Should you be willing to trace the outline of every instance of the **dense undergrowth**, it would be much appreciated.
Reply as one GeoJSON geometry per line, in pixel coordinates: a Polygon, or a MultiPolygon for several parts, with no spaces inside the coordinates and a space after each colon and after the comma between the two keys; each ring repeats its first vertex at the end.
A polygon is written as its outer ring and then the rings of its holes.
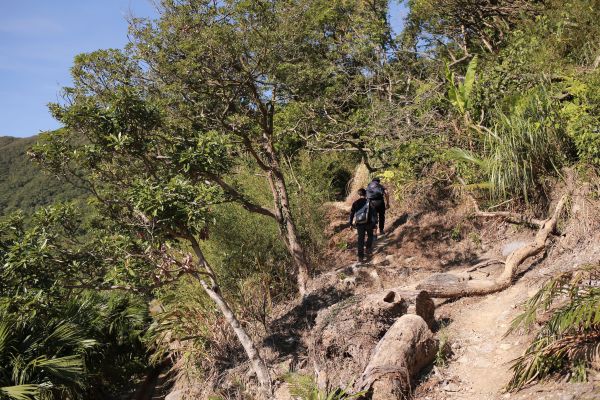
{"type": "MultiPolygon", "coordinates": [[[[0,399],[110,398],[132,390],[132,383],[142,381],[149,365],[169,360],[177,378],[206,382],[207,393],[219,385],[223,372],[247,362],[246,351],[211,294],[221,295],[254,342],[267,335],[274,305],[296,297],[299,266],[303,260],[313,267],[322,264],[325,224],[322,203],[343,199],[353,170],[360,161],[395,185],[397,197],[408,199],[434,185],[455,186],[468,191],[484,206],[499,205],[542,216],[552,198],[550,183],[560,179],[563,167],[576,168],[582,177],[595,175],[600,167],[600,7],[598,1],[497,2],[412,0],[405,3],[409,11],[403,31],[394,37],[387,20],[387,1],[376,1],[369,7],[345,1],[302,0],[257,2],[163,1],[160,21],[132,21],[132,44],[122,51],[106,50],[78,56],[73,69],[74,87],[65,89],[66,101],[50,108],[66,128],[44,134],[30,155],[47,170],[80,184],[93,200],[38,210],[36,216],[5,215],[0,229],[0,399]]],[[[581,346],[598,345],[597,328],[582,320],[562,319],[563,323],[543,326],[527,354],[515,366],[514,388],[569,365],[578,379],[593,365],[589,358],[572,358],[581,346]]],[[[573,284],[563,279],[550,284],[572,294],[555,315],[564,316],[595,295],[594,289],[573,293],[573,284]]],[[[551,304],[549,295],[531,309],[551,304]]],[[[245,381],[232,391],[245,392],[245,381]]]]}
{"type": "Polygon", "coordinates": [[[56,201],[70,200],[84,196],[84,192],[66,182],[58,180],[49,174],[45,173],[27,158],[27,153],[36,141],[38,137],[24,138],[0,137],[0,215],[5,215],[20,210],[28,214],[33,213],[36,208],[49,205],[56,201]]]}

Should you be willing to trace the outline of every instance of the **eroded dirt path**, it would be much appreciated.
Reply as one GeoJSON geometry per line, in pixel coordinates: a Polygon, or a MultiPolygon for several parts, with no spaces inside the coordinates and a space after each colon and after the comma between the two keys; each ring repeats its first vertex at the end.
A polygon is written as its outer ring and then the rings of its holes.
{"type": "MultiPolygon", "coordinates": [[[[537,383],[516,393],[506,393],[504,389],[511,377],[513,360],[522,355],[532,337],[521,334],[505,335],[513,319],[521,312],[523,303],[536,293],[542,283],[555,274],[575,267],[600,262],[600,230],[596,225],[582,224],[586,219],[578,215],[573,206],[571,224],[560,228],[562,233],[552,236],[545,252],[530,259],[520,267],[520,273],[514,285],[498,293],[480,297],[463,298],[453,301],[436,300],[436,318],[444,327],[436,332],[436,338],[450,342],[452,353],[445,365],[438,365],[424,372],[413,395],[414,400],[464,399],[468,400],[537,399],[555,400],[600,399],[600,375],[590,376],[590,383],[577,384],[554,381],[537,383]],[[574,229],[573,225],[581,225],[587,232],[574,229]]],[[[472,267],[488,260],[505,260],[508,254],[532,240],[535,235],[535,230],[496,219],[482,221],[472,218],[468,205],[445,200],[448,196],[404,209],[392,207],[386,228],[388,234],[376,240],[373,259],[369,263],[355,264],[355,232],[345,227],[351,197],[346,202],[330,204],[328,233],[331,238],[329,249],[330,258],[336,262],[312,280],[311,291],[317,292],[325,287],[332,287],[355,294],[368,294],[385,289],[411,289],[434,273],[447,272],[466,279],[479,279],[498,275],[504,267],[502,263],[491,264],[476,270],[472,267]]]]}
{"type": "Polygon", "coordinates": [[[467,399],[488,400],[502,398],[502,392],[511,375],[510,367],[513,360],[521,354],[525,347],[525,337],[518,335],[503,337],[517,311],[515,306],[524,302],[527,298],[535,293],[535,289],[527,281],[522,281],[501,293],[480,298],[462,299],[452,303],[443,304],[438,307],[437,313],[443,320],[447,318],[449,325],[438,332],[438,338],[449,341],[453,353],[446,367],[436,368],[427,386],[431,387],[431,393],[425,393],[423,398],[442,399],[467,399]]]}

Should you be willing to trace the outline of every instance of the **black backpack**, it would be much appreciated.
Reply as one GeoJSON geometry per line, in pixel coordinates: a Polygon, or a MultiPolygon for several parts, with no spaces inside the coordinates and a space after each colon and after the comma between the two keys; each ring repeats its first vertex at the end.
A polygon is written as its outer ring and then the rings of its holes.
{"type": "Polygon", "coordinates": [[[366,191],[367,193],[367,199],[374,200],[376,200],[383,199],[385,190],[381,184],[376,181],[372,181],[367,187],[366,191]]]}
{"type": "Polygon", "coordinates": [[[370,202],[368,199],[363,206],[355,213],[355,224],[359,225],[360,224],[365,224],[369,222],[370,214],[370,202]]]}

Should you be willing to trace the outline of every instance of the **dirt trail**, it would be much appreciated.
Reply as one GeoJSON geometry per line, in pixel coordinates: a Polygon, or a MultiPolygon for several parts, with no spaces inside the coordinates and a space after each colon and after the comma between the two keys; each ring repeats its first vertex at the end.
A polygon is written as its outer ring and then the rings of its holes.
{"type": "Polygon", "coordinates": [[[525,337],[512,335],[507,337],[503,337],[517,311],[515,306],[522,303],[530,296],[534,294],[535,290],[528,281],[522,280],[512,287],[501,293],[487,296],[483,298],[462,299],[450,304],[444,304],[438,307],[438,315],[449,315],[450,323],[438,333],[438,337],[446,337],[449,341],[454,354],[446,367],[437,369],[433,380],[439,382],[430,398],[487,400],[501,398],[502,389],[510,379],[511,374],[510,369],[511,362],[525,350],[525,337]]]}
{"type": "MultiPolygon", "coordinates": [[[[507,393],[503,390],[512,376],[511,365],[516,358],[523,354],[532,336],[518,333],[505,336],[513,319],[521,312],[521,306],[538,291],[541,285],[556,269],[556,265],[579,265],[587,263],[574,253],[557,261],[552,268],[536,261],[513,286],[501,292],[481,297],[462,298],[454,301],[437,301],[436,317],[442,328],[435,334],[439,340],[447,340],[451,348],[451,355],[444,366],[437,366],[425,372],[414,395],[414,400],[443,400],[450,399],[473,400],[528,399],[566,400],[583,399],[600,399],[600,376],[596,373],[591,374],[589,383],[578,384],[559,382],[546,382],[538,383],[517,393],[507,393]]],[[[459,275],[470,275],[474,278],[480,273],[486,275],[502,267],[494,266],[472,273],[467,273],[469,268],[454,268],[453,273],[459,275]]],[[[407,281],[406,289],[413,289],[423,276],[421,272],[407,281]]],[[[598,258],[598,251],[587,254],[591,258],[598,258]]]]}
{"type": "MultiPolygon", "coordinates": [[[[446,367],[434,368],[422,386],[431,390],[417,391],[416,398],[431,399],[489,400],[507,398],[502,392],[511,375],[510,367],[513,360],[523,353],[526,346],[526,337],[518,335],[503,337],[518,311],[517,307],[534,294],[539,286],[537,282],[524,278],[505,291],[484,297],[465,298],[450,302],[440,302],[435,313],[442,324],[448,324],[438,332],[438,338],[444,337],[448,339],[452,347],[453,354],[446,367]]],[[[411,254],[406,254],[401,250],[390,246],[390,236],[386,235],[378,239],[375,246],[375,262],[358,266],[369,270],[389,257],[410,258],[411,254]]],[[[423,273],[417,273],[405,279],[404,289],[413,289],[422,278],[423,273]]],[[[388,282],[380,279],[377,273],[371,273],[378,286],[385,288],[394,286],[396,282],[388,282]]],[[[459,268],[455,273],[466,273],[466,267],[462,272],[459,268]]],[[[488,274],[485,270],[474,273],[488,274]]],[[[388,268],[393,269],[398,265],[389,265],[388,268]]]]}
{"type": "MultiPolygon", "coordinates": [[[[309,292],[318,298],[331,289],[345,298],[354,295],[367,295],[390,288],[413,289],[433,273],[448,272],[464,279],[478,279],[498,276],[504,267],[502,261],[512,252],[532,241],[536,230],[497,219],[472,218],[472,206],[443,189],[402,205],[393,203],[386,219],[386,234],[376,239],[372,261],[365,263],[356,263],[356,232],[347,228],[347,217],[350,205],[356,196],[352,193],[344,202],[326,204],[328,218],[331,222],[327,230],[330,239],[327,258],[333,262],[323,267],[309,284],[309,292]],[[495,261],[479,268],[473,267],[491,260],[495,261]]],[[[523,353],[531,339],[531,335],[514,334],[504,337],[514,318],[522,311],[521,305],[536,293],[542,283],[555,274],[583,265],[600,263],[600,221],[589,218],[591,207],[578,206],[575,200],[567,223],[560,228],[561,234],[551,236],[546,251],[526,261],[519,269],[520,273],[514,285],[503,291],[486,296],[436,301],[436,319],[441,327],[436,333],[437,338],[448,342],[452,351],[445,364],[434,366],[423,372],[412,396],[414,400],[462,399],[467,400],[538,399],[556,400],[600,399],[600,376],[592,372],[589,383],[579,384],[549,381],[535,384],[516,393],[505,393],[504,388],[510,380],[512,362],[523,353]]],[[[360,183],[355,182],[354,189],[364,184],[367,175],[359,167],[360,183]]],[[[327,306],[342,300],[333,298],[320,301],[327,306]]],[[[311,329],[308,325],[299,335],[308,335],[311,329]]],[[[307,310],[301,309],[300,315],[305,315],[307,310]]]]}
{"type": "MultiPolygon", "coordinates": [[[[415,400],[461,399],[470,400],[531,399],[565,400],[578,399],[600,399],[600,377],[592,375],[589,384],[539,383],[516,393],[505,393],[504,388],[512,376],[511,365],[525,350],[532,336],[520,334],[505,335],[512,321],[521,311],[521,305],[537,292],[542,282],[559,270],[600,260],[599,247],[591,241],[555,238],[546,253],[529,261],[522,266],[522,274],[514,285],[501,292],[481,297],[464,298],[453,301],[437,301],[436,317],[444,326],[437,334],[438,339],[447,339],[453,351],[445,366],[436,367],[425,373],[414,395],[415,400]]],[[[389,234],[376,240],[373,262],[351,266],[354,275],[363,274],[367,279],[353,281],[356,292],[368,293],[376,289],[399,287],[413,290],[417,284],[437,269],[472,279],[498,274],[503,266],[496,263],[469,273],[470,266],[485,259],[503,259],[511,252],[531,240],[535,232],[502,222],[494,222],[485,226],[464,226],[462,238],[457,241],[447,239],[451,230],[465,222],[459,206],[448,214],[441,210],[420,215],[403,216],[395,215],[390,221],[400,221],[389,234]],[[440,220],[447,219],[445,226],[440,220]]]]}

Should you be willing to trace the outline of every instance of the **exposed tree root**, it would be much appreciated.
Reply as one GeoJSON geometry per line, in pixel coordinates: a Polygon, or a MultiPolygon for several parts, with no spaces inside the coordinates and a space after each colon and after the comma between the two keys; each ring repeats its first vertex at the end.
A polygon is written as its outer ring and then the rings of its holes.
{"type": "MultiPolygon", "coordinates": [[[[521,264],[529,258],[538,254],[545,249],[547,240],[550,235],[555,229],[559,218],[565,206],[568,197],[565,193],[560,199],[551,218],[539,222],[540,227],[534,240],[525,246],[514,251],[509,255],[505,263],[505,267],[502,273],[494,279],[478,280],[463,280],[451,274],[436,274],[426,281],[418,285],[417,289],[426,290],[431,297],[442,298],[453,298],[469,296],[485,295],[503,290],[511,286],[521,264]]],[[[495,212],[490,216],[498,216],[495,212]]]]}
{"type": "Polygon", "coordinates": [[[491,265],[498,264],[503,264],[506,262],[505,261],[498,259],[489,259],[491,260],[486,260],[479,263],[475,265],[466,271],[467,272],[473,272],[479,269],[487,267],[491,265]]]}

